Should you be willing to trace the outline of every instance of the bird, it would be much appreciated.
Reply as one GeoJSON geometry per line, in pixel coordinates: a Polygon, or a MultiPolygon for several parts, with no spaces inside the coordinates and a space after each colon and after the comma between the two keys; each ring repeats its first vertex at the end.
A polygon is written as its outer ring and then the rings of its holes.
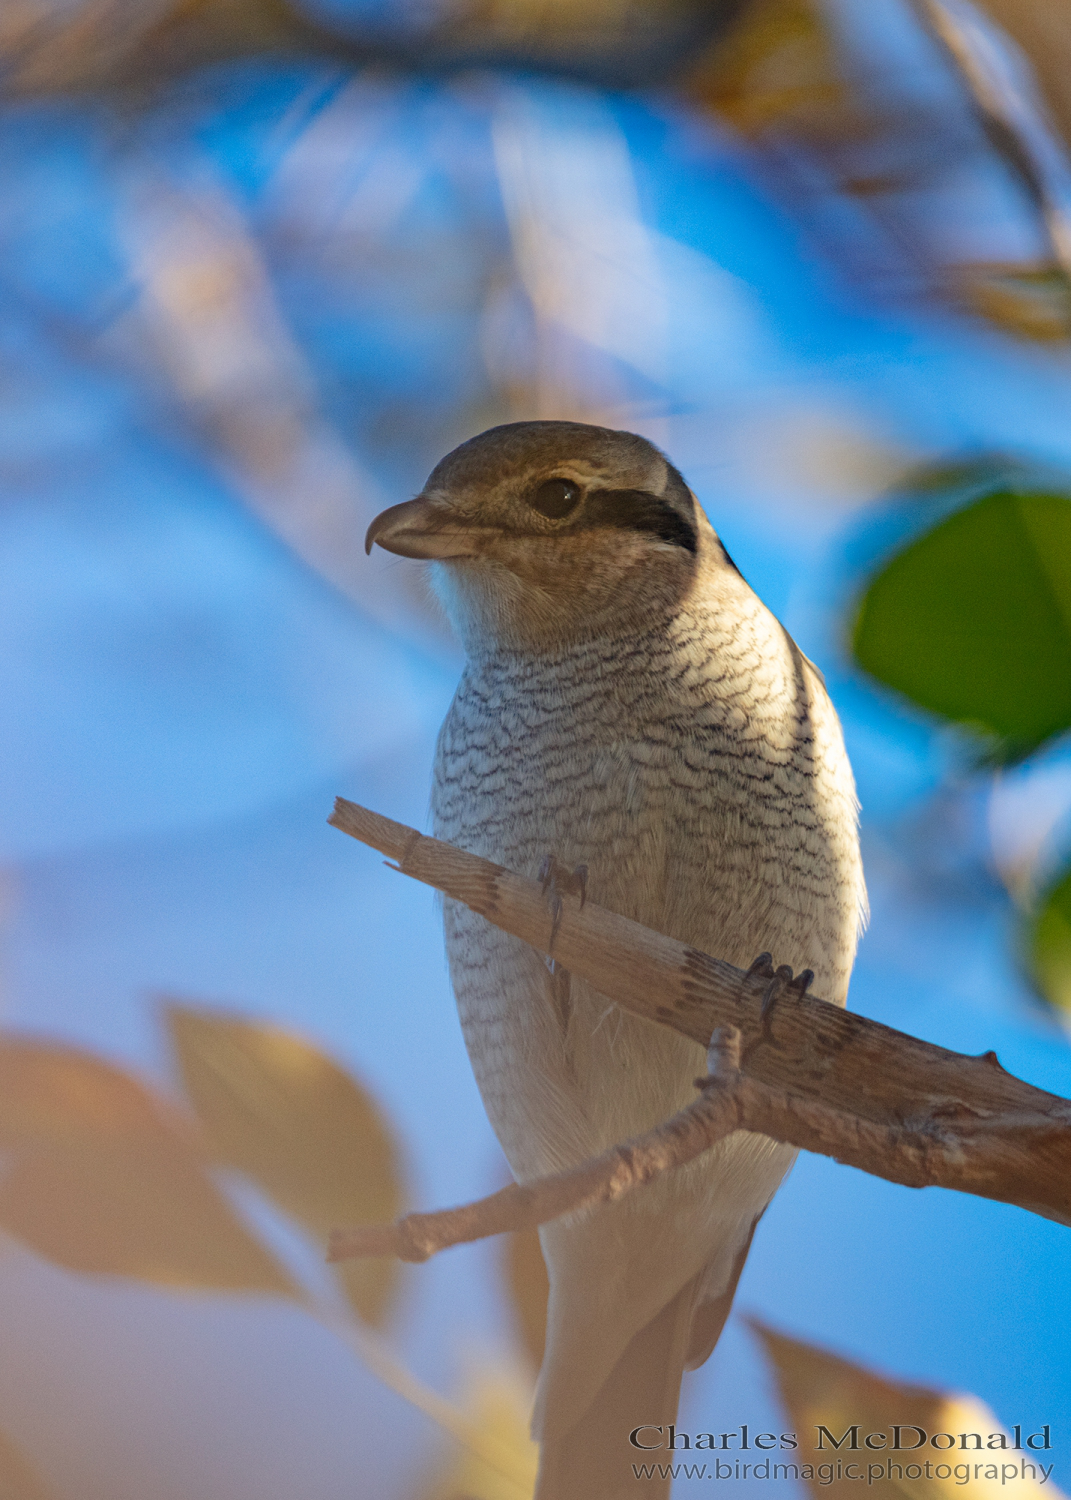
{"type": "MultiPolygon", "coordinates": [[[[866,909],[855,787],[840,727],[821,674],[747,584],[682,475],[655,445],[635,433],[560,419],[501,424],[463,442],[437,464],[420,494],[377,515],[365,543],[432,564],[432,584],[468,658],[436,745],[432,795],[434,834],[523,875],[560,871],[600,905],[744,968],[765,950],[796,971],[813,970],[816,994],[842,1006],[866,909]]],[[[541,1445],[535,1500],[635,1500],[635,1460],[650,1460],[677,1414],[682,1373],[708,1358],[724,1326],[755,1227],[796,1155],[792,1147],[738,1131],[694,1160],[618,1201],[544,1224],[539,1232],[550,1283],[545,1352],[536,1390],[532,1432],[541,1445]],[[643,1453],[629,1436],[643,1423],[643,1453]]],[[[486,1110],[517,1181],[565,1170],[656,1125],[693,1100],[703,1049],[674,1031],[629,1012],[454,899],[444,901],[445,948],[465,1041],[486,1110]]],[[[669,1495],[668,1477],[644,1485],[647,1496],[669,1495]]]]}

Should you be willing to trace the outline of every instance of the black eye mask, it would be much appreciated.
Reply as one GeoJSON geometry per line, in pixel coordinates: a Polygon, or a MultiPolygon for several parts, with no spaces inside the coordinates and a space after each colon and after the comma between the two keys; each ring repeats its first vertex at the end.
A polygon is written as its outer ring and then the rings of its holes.
{"type": "Polygon", "coordinates": [[[652,534],[660,540],[683,548],[694,555],[697,550],[697,529],[669,501],[650,492],[639,490],[595,490],[590,493],[577,529],[609,527],[652,534]]]}

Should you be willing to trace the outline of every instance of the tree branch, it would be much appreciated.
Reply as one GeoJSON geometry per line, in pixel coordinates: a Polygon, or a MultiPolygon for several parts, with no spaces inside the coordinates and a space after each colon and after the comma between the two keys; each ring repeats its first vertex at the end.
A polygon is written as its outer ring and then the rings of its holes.
{"type": "MultiPolygon", "coordinates": [[[[395,860],[400,871],[444,892],[555,959],[621,1007],[708,1046],[717,1027],[737,1027],[748,1075],[734,1074],[722,1060],[700,1100],[651,1133],[555,1178],[517,1187],[444,1215],[411,1216],[409,1229],[389,1228],[366,1254],[399,1253],[419,1260],[446,1244],[536,1223],[622,1191],[707,1149],[726,1111],[728,1129],[747,1128],[911,1187],[936,1185],[1014,1204],[1065,1224],[1071,1224],[1071,1103],[1008,1075],[991,1052],[975,1058],[937,1047],[784,985],[765,1025],[762,1004],[777,976],[769,963],[742,970],[568,893],[555,914],[549,909],[541,884],[339,798],[329,822],[395,860]],[[666,1153],[664,1166],[654,1166],[658,1151],[666,1153]]],[[[354,1242],[347,1236],[333,1244],[333,1254],[354,1242]]]]}

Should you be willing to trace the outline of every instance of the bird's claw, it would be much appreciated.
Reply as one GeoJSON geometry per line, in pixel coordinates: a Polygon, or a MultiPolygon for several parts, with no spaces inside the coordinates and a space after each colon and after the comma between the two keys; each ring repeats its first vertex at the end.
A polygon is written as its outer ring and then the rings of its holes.
{"type": "Polygon", "coordinates": [[[799,974],[794,976],[791,966],[783,965],[774,970],[770,953],[763,953],[756,958],[748,970],[748,977],[757,976],[769,979],[761,1004],[760,1017],[762,1036],[767,1042],[774,1043],[771,1025],[773,1013],[778,1003],[786,991],[800,1000],[806,993],[814,977],[813,971],[809,969],[801,970],[799,974]]]}
{"type": "Polygon", "coordinates": [[[801,999],[807,992],[814,978],[814,971],[805,968],[794,978],[789,987],[795,994],[796,998],[801,999]]]}
{"type": "Polygon", "coordinates": [[[588,874],[588,867],[582,863],[576,866],[570,871],[550,853],[541,861],[538,874],[544,898],[548,898],[548,903],[552,918],[551,933],[547,951],[549,964],[553,973],[553,947],[560,927],[563,911],[563,895],[578,896],[581,910],[586,902],[588,874]]]}
{"type": "Polygon", "coordinates": [[[790,966],[784,965],[778,967],[768,984],[763,996],[760,1013],[760,1018],[763,1035],[767,1041],[773,1042],[771,1023],[773,1012],[787,984],[792,981],[793,971],[790,966]]]}

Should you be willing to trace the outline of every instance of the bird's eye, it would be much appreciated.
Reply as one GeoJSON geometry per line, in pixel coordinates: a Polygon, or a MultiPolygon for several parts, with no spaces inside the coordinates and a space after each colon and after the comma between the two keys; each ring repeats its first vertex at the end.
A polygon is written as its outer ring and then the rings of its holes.
{"type": "Polygon", "coordinates": [[[581,496],[581,487],[571,480],[561,478],[552,478],[542,483],[531,496],[529,502],[533,509],[550,519],[561,519],[570,514],[579,503],[581,496]]]}

